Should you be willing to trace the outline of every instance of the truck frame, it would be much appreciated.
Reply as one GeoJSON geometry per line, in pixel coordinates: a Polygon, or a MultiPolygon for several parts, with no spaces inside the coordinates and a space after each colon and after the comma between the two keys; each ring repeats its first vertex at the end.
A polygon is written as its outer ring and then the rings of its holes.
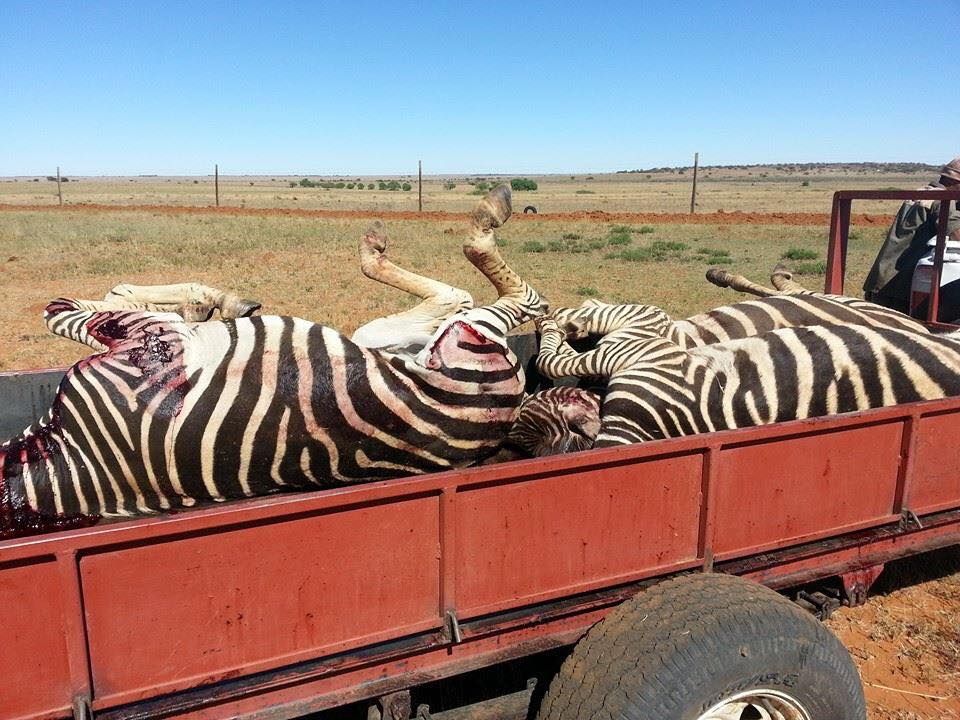
{"type": "MultiPolygon", "coordinates": [[[[861,603],[886,561],[960,542],[960,443],[942,441],[960,434],[960,397],[853,413],[306,493],[283,495],[57,533],[0,542],[0,606],[4,612],[0,659],[0,719],[5,720],[196,718],[289,718],[369,699],[371,717],[410,717],[409,688],[577,642],[589,629],[646,589],[671,577],[708,573],[733,575],[780,590],[836,576],[850,605],[861,603]]],[[[825,291],[842,293],[850,204],[853,199],[960,199],[960,191],[836,193],[825,291]]],[[[6,398],[0,424],[35,418],[47,404],[61,371],[9,373],[0,378],[0,396],[6,398]]],[[[930,320],[936,317],[946,223],[941,223],[930,320]]],[[[486,717],[476,707],[432,717],[486,717]]],[[[510,701],[526,713],[530,692],[510,701]]]]}

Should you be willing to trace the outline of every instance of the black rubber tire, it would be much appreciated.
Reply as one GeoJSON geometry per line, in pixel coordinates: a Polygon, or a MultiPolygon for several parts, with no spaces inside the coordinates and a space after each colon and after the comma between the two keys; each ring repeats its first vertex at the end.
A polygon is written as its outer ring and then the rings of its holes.
{"type": "Polygon", "coordinates": [[[529,206],[525,206],[523,210],[523,214],[537,214],[538,212],[536,207],[531,205],[527,205],[529,206]]]}
{"type": "Polygon", "coordinates": [[[579,642],[550,685],[537,715],[538,720],[624,719],[639,720],[695,720],[712,707],[739,692],[759,688],[781,691],[799,702],[814,720],[865,720],[866,713],[861,680],[849,654],[836,637],[806,612],[769,588],[736,577],[712,574],[697,574],[675,578],[653,586],[625,603],[595,627],[579,642]]]}

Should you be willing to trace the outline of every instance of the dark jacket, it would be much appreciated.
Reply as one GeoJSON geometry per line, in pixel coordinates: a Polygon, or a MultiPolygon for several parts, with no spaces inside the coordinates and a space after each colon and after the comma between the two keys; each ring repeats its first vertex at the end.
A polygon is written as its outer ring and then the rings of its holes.
{"type": "MultiPolygon", "coordinates": [[[[940,202],[924,201],[904,201],[867,277],[863,287],[866,299],[902,312],[909,312],[910,290],[914,268],[919,260],[928,251],[927,242],[936,236],[940,202]]],[[[960,227],[960,214],[954,201],[949,206],[948,233],[960,227]]],[[[945,189],[939,182],[934,182],[920,189],[927,190],[945,189]]]]}

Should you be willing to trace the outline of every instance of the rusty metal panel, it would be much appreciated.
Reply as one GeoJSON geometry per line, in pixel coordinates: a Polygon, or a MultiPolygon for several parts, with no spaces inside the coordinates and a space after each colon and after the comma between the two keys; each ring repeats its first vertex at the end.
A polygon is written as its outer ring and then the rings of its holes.
{"type": "Polygon", "coordinates": [[[439,625],[438,598],[439,573],[438,504],[437,496],[412,499],[178,539],[173,542],[124,547],[83,557],[81,567],[96,707],[132,701],[419,632],[439,625]]]}
{"type": "Polygon", "coordinates": [[[462,616],[471,616],[632,579],[696,558],[697,550],[702,454],[698,453],[560,473],[520,483],[496,484],[459,490],[456,503],[456,605],[462,616]]]}
{"type": "Polygon", "coordinates": [[[58,568],[51,556],[31,563],[0,564],[0,605],[4,610],[4,625],[0,638],[0,715],[4,718],[44,718],[68,715],[73,693],[70,674],[67,644],[63,629],[65,611],[69,611],[62,592],[58,568]]]}
{"type": "Polygon", "coordinates": [[[713,552],[719,558],[783,546],[820,536],[848,531],[890,520],[896,495],[903,422],[888,422],[840,431],[824,431],[801,437],[791,437],[724,448],[717,461],[712,514],[713,552]]]}
{"type": "Polygon", "coordinates": [[[960,416],[954,412],[920,418],[913,475],[908,497],[904,499],[907,507],[918,514],[960,505],[960,436],[957,431],[960,426],[960,416]]]}

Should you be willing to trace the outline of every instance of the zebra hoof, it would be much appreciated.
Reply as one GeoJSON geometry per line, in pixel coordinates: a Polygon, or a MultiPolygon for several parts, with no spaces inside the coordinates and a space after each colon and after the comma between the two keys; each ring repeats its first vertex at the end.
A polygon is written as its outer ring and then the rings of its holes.
{"type": "Polygon", "coordinates": [[[500,227],[508,220],[512,213],[511,191],[509,185],[501,184],[490,191],[482,198],[472,216],[473,224],[479,229],[485,231],[500,227]]]}
{"type": "Polygon", "coordinates": [[[711,283],[719,287],[724,288],[730,288],[732,276],[729,272],[719,268],[709,268],[705,275],[707,280],[711,283]]]}
{"type": "Polygon", "coordinates": [[[771,280],[776,287],[778,281],[789,281],[793,279],[793,274],[785,264],[781,263],[777,263],[773,269],[771,276],[771,280]]]}
{"type": "Polygon", "coordinates": [[[223,318],[228,319],[248,317],[252,315],[261,308],[261,304],[255,301],[232,296],[227,299],[221,304],[220,311],[223,318]]]}
{"type": "Polygon", "coordinates": [[[382,254],[387,250],[388,237],[386,228],[383,222],[379,220],[375,220],[367,229],[362,236],[360,242],[360,249],[362,253],[377,254],[382,254]]]}

